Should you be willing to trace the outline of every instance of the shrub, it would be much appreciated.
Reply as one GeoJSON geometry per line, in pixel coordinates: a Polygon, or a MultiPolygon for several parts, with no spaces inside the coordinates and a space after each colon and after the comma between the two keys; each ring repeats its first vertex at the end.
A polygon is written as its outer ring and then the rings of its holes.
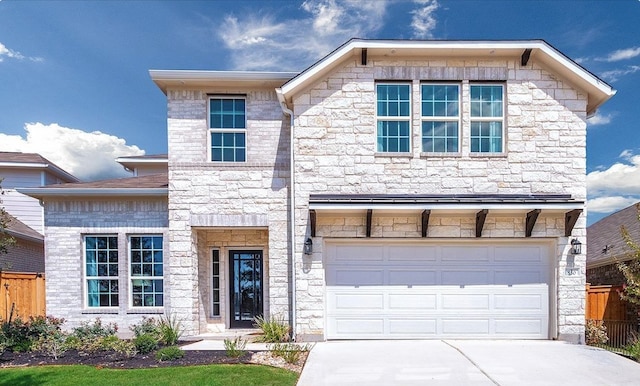
{"type": "Polygon", "coordinates": [[[262,335],[255,340],[259,342],[276,343],[288,342],[290,339],[290,326],[285,322],[283,317],[273,316],[268,321],[262,316],[255,317],[254,321],[254,325],[262,331],[262,335]]]}
{"type": "Polygon", "coordinates": [[[58,330],[50,334],[41,336],[40,336],[38,340],[34,342],[32,348],[43,353],[48,356],[52,357],[56,360],[65,352],[70,348],[66,343],[67,339],[67,335],[61,331],[58,330]]]}
{"type": "Polygon", "coordinates": [[[232,340],[228,339],[224,339],[224,344],[227,357],[233,358],[237,358],[245,354],[246,340],[239,336],[232,340]]]}
{"type": "Polygon", "coordinates": [[[130,330],[133,332],[135,337],[142,336],[140,335],[146,334],[151,335],[155,337],[160,341],[161,333],[160,326],[160,322],[153,317],[149,318],[143,316],[141,322],[137,324],[130,326],[130,330]]]}
{"type": "Polygon", "coordinates": [[[181,336],[183,332],[182,325],[180,321],[178,320],[176,315],[171,316],[161,317],[159,323],[160,340],[164,345],[172,346],[176,344],[181,336]]]}
{"type": "Polygon", "coordinates": [[[133,342],[138,352],[142,354],[146,354],[158,348],[158,341],[153,335],[149,334],[143,334],[133,339],[133,342]]]}
{"type": "Polygon", "coordinates": [[[126,358],[130,358],[134,357],[137,353],[137,349],[135,345],[132,341],[122,340],[118,339],[118,340],[112,343],[111,348],[112,350],[126,358]]]}
{"type": "Polygon", "coordinates": [[[3,322],[0,329],[6,349],[16,352],[25,352],[30,350],[33,340],[30,331],[28,323],[24,322],[21,318],[18,317],[10,321],[3,322]]]}
{"type": "Polygon", "coordinates": [[[161,361],[171,361],[179,359],[184,357],[184,351],[176,346],[168,346],[158,350],[155,356],[156,360],[161,361]]]}
{"type": "Polygon", "coordinates": [[[587,320],[585,327],[586,343],[589,345],[596,345],[603,344],[607,343],[609,339],[607,334],[607,330],[602,321],[587,320]]]}
{"type": "Polygon", "coordinates": [[[103,325],[100,318],[96,318],[96,320],[92,323],[86,321],[82,322],[80,326],[73,329],[73,333],[76,337],[82,341],[90,341],[95,339],[109,336],[117,334],[117,324],[111,323],[103,325]]]}
{"type": "Polygon", "coordinates": [[[309,345],[301,346],[294,343],[273,343],[269,348],[272,354],[279,357],[283,358],[287,363],[294,364],[298,362],[300,358],[302,353],[310,350],[309,345]]]}

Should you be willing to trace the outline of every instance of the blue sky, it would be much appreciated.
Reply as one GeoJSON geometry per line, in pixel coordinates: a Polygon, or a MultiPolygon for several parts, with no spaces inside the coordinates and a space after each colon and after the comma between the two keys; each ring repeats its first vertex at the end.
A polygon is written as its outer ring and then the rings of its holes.
{"type": "Polygon", "coordinates": [[[0,0],[0,150],[38,152],[83,179],[94,179],[122,175],[123,169],[112,161],[117,156],[166,153],[166,99],[148,76],[148,69],[257,70],[300,71],[352,37],[390,39],[543,39],[619,90],[588,123],[589,223],[640,200],[640,67],[640,1],[636,0],[411,0],[203,1],[36,1],[0,0]]]}

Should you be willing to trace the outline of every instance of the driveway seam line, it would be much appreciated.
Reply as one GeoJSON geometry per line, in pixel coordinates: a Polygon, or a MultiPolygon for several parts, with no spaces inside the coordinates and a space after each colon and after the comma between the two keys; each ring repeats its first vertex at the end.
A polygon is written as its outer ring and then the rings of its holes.
{"type": "Polygon", "coordinates": [[[475,362],[460,349],[447,341],[443,340],[440,340],[444,343],[456,350],[472,364],[483,374],[492,382],[497,386],[502,386],[495,380],[486,372],[475,362]]]}

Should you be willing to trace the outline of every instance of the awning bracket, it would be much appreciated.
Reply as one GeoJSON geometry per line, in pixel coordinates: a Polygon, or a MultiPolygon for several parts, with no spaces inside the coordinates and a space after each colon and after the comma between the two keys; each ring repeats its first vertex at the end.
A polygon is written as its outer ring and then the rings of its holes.
{"type": "Polygon", "coordinates": [[[422,236],[423,238],[427,236],[429,219],[431,211],[429,210],[425,210],[422,212],[421,219],[421,228],[422,236]]]}
{"type": "Polygon", "coordinates": [[[535,209],[527,213],[526,217],[526,221],[525,236],[527,237],[531,237],[533,229],[540,213],[542,211],[539,209],[535,209]]]}
{"type": "Polygon", "coordinates": [[[366,236],[367,238],[371,237],[371,233],[372,215],[372,209],[367,209],[366,220],[366,236]]]}
{"type": "Polygon", "coordinates": [[[575,209],[570,211],[565,214],[565,237],[567,237],[571,236],[574,227],[579,217],[583,210],[581,209],[575,209]]]}
{"type": "Polygon", "coordinates": [[[310,236],[312,237],[316,237],[316,211],[314,210],[309,210],[310,231],[310,236]]]}
{"type": "Polygon", "coordinates": [[[476,213],[476,237],[481,237],[485,221],[488,213],[488,209],[483,209],[476,213]]]}

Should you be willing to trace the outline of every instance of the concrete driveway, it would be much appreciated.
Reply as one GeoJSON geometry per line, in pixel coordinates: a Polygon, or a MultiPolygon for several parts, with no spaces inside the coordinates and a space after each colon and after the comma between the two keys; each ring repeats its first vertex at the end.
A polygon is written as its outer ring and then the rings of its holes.
{"type": "Polygon", "coordinates": [[[397,341],[334,341],[317,343],[312,349],[297,386],[338,385],[494,385],[508,386],[513,385],[640,385],[640,364],[607,351],[587,346],[576,345],[555,341],[497,341],[425,340],[417,341],[407,340],[397,341]]]}

